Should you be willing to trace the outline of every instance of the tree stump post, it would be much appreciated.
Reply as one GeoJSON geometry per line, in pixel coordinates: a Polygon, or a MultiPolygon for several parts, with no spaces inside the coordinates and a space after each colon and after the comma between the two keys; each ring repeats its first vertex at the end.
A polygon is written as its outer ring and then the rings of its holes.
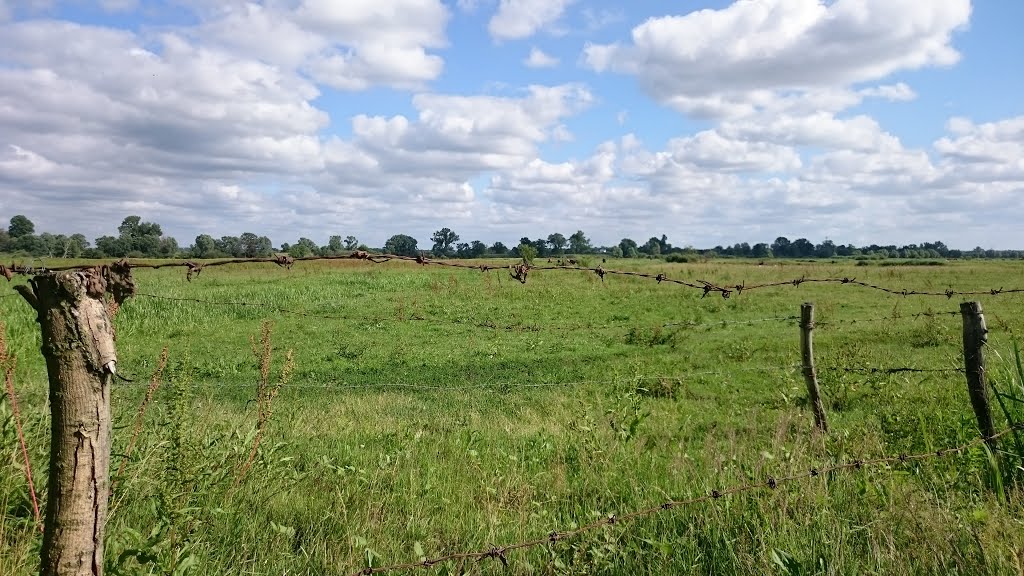
{"type": "Polygon", "coordinates": [[[42,351],[47,365],[51,419],[50,465],[40,572],[41,576],[101,576],[103,571],[103,542],[108,502],[111,422],[110,413],[110,388],[117,368],[113,328],[106,297],[110,293],[116,306],[135,292],[130,266],[123,261],[113,265],[61,273],[45,273],[32,278],[29,285],[15,287],[37,312],[42,334],[42,351]]]}
{"type": "Polygon", "coordinates": [[[809,302],[801,304],[801,319],[800,323],[801,337],[802,369],[808,392],[808,398],[813,410],[816,428],[822,432],[828,432],[828,425],[825,412],[821,398],[814,363],[813,349],[814,305],[809,302]]]}
{"type": "Polygon", "coordinates": [[[970,400],[977,420],[980,433],[986,438],[986,443],[994,451],[996,447],[995,430],[992,418],[985,372],[985,361],[983,349],[987,341],[987,330],[981,304],[980,302],[963,302],[960,306],[963,322],[963,351],[965,371],[970,400]]]}

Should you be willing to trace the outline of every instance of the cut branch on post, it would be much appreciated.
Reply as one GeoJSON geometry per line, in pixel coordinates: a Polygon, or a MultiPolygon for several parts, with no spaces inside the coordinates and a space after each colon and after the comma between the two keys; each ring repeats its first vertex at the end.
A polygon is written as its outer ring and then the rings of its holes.
{"type": "Polygon", "coordinates": [[[820,393],[814,364],[813,349],[814,307],[813,303],[804,303],[801,307],[801,342],[802,368],[808,392],[808,398],[813,410],[816,429],[828,433],[828,424],[823,404],[820,397],[820,393]]]}

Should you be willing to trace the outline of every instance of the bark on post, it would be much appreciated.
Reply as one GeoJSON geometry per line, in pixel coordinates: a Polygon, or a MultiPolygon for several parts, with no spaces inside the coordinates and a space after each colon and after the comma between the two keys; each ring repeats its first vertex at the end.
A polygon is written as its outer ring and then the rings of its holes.
{"type": "Polygon", "coordinates": [[[113,265],[63,273],[48,273],[35,276],[28,285],[15,287],[37,311],[42,333],[42,351],[47,365],[51,414],[51,446],[45,524],[40,571],[42,576],[100,576],[103,570],[103,539],[107,512],[110,451],[110,386],[116,370],[116,356],[113,330],[105,295],[109,293],[117,305],[134,292],[130,266],[123,261],[113,265]]]}
{"type": "Polygon", "coordinates": [[[990,448],[995,449],[995,430],[992,418],[985,372],[985,361],[983,348],[987,340],[987,330],[980,302],[963,302],[960,306],[963,322],[963,352],[968,390],[972,406],[975,413],[979,429],[990,448]]]}
{"type": "Polygon", "coordinates": [[[828,426],[825,411],[822,403],[814,364],[813,349],[814,307],[813,303],[802,303],[801,308],[801,339],[802,369],[808,391],[808,398],[813,410],[816,428],[823,432],[828,432],[828,426]]]}

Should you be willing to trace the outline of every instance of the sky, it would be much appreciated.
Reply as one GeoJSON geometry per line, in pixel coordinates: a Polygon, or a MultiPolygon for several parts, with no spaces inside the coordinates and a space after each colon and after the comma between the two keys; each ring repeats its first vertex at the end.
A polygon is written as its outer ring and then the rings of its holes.
{"type": "Polygon", "coordinates": [[[646,0],[630,3],[600,0],[66,0],[0,0],[0,221],[24,213],[42,232],[113,235],[124,216],[138,214],[188,246],[198,234],[237,235],[249,231],[270,236],[275,245],[305,237],[325,245],[330,235],[353,236],[374,247],[396,233],[412,235],[426,248],[432,231],[449,226],[465,241],[506,242],[582,230],[598,246],[665,234],[675,246],[770,242],[779,236],[858,245],[943,241],[953,248],[1024,248],[1024,34],[1024,2],[952,0],[646,0]]]}

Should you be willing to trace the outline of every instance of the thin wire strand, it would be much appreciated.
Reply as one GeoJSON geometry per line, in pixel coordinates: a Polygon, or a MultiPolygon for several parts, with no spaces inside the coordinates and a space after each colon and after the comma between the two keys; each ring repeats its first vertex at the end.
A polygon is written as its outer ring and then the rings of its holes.
{"type": "Polygon", "coordinates": [[[556,543],[602,527],[616,525],[676,508],[719,499],[726,496],[763,489],[776,490],[780,485],[829,475],[838,472],[858,471],[871,467],[927,460],[962,452],[986,442],[991,442],[1016,430],[1024,430],[1024,424],[1017,424],[988,437],[980,437],[970,442],[954,447],[918,454],[903,454],[866,460],[858,459],[843,463],[812,469],[807,472],[777,477],[768,476],[764,481],[739,485],[723,489],[716,489],[697,497],[680,500],[668,500],[655,506],[620,515],[613,515],[572,530],[553,531],[542,537],[502,546],[493,546],[485,550],[447,554],[418,561],[379,567],[368,567],[352,572],[351,576],[364,576],[432,567],[452,560],[471,560],[498,559],[507,567],[507,552],[556,543]]]}

